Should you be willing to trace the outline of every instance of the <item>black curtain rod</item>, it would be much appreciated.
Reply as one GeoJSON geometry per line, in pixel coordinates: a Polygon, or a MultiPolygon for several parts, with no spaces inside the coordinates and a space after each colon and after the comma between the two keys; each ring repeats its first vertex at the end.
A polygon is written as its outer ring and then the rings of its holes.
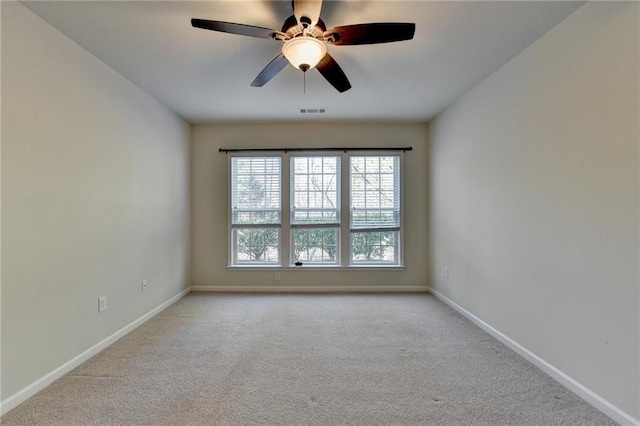
{"type": "Polygon", "coordinates": [[[351,147],[321,148],[261,148],[239,149],[228,149],[220,148],[219,152],[223,153],[240,152],[283,152],[316,151],[372,151],[412,151],[412,146],[407,147],[389,147],[385,148],[373,147],[366,148],[360,147],[351,147]]]}

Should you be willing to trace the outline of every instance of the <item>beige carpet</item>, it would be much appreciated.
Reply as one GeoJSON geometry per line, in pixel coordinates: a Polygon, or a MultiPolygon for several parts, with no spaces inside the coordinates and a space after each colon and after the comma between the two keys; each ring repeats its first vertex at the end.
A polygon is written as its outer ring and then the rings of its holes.
{"type": "Polygon", "coordinates": [[[439,425],[606,425],[615,423],[430,295],[224,295],[192,293],[1,418],[4,425],[439,425]]]}

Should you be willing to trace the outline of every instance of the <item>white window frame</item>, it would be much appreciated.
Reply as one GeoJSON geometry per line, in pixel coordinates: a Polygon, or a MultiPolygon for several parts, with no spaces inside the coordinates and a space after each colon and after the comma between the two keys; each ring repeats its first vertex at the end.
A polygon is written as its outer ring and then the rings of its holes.
{"type": "Polygon", "coordinates": [[[306,264],[312,266],[320,266],[318,267],[331,266],[338,267],[342,265],[342,251],[341,243],[343,231],[341,226],[343,205],[342,200],[343,185],[342,178],[342,165],[344,161],[343,155],[339,151],[321,153],[309,151],[290,154],[286,160],[290,168],[289,177],[290,175],[290,194],[288,199],[289,203],[288,208],[290,213],[292,210],[293,199],[294,172],[291,166],[294,158],[338,158],[339,168],[336,174],[339,185],[337,186],[338,198],[338,215],[336,223],[304,224],[293,224],[290,216],[289,221],[290,231],[289,235],[290,253],[289,264],[295,266],[294,249],[295,243],[294,230],[299,229],[318,229],[323,228],[336,229],[337,234],[336,238],[337,250],[335,262],[307,262],[306,264]]]}
{"type": "Polygon", "coordinates": [[[234,153],[228,156],[228,186],[229,190],[228,203],[228,268],[233,269],[265,268],[270,269],[330,269],[361,270],[369,268],[376,269],[404,269],[403,246],[404,234],[404,154],[396,150],[352,151],[334,150],[336,151],[314,151],[269,153],[257,152],[234,153]],[[267,227],[271,226],[279,228],[279,264],[270,263],[238,264],[234,258],[235,252],[232,235],[233,227],[241,227],[245,225],[232,225],[232,193],[231,189],[232,181],[231,162],[233,157],[277,157],[281,157],[280,202],[281,225],[254,225],[246,226],[267,227]],[[399,216],[400,226],[396,233],[397,238],[395,242],[396,262],[352,262],[352,233],[350,228],[351,182],[351,164],[350,160],[352,156],[356,157],[369,156],[394,156],[398,158],[399,197],[399,216]],[[338,243],[337,263],[304,263],[300,266],[294,266],[293,246],[294,248],[293,230],[297,228],[307,229],[333,226],[324,224],[303,226],[291,224],[291,196],[292,192],[291,157],[327,157],[340,156],[340,186],[339,190],[340,208],[340,222],[338,227],[337,245],[338,243]]]}
{"type": "Polygon", "coordinates": [[[349,231],[348,252],[347,264],[351,267],[397,267],[403,265],[403,252],[402,248],[404,216],[404,197],[403,190],[404,186],[403,177],[403,154],[396,152],[387,152],[383,151],[367,152],[360,151],[348,156],[348,186],[349,200],[347,201],[348,219],[347,227],[349,231]],[[351,229],[351,218],[350,214],[351,210],[351,199],[352,195],[351,186],[352,179],[351,172],[351,157],[397,157],[397,176],[399,188],[398,193],[399,198],[398,214],[399,226],[392,228],[366,228],[361,230],[355,229],[351,229]],[[376,232],[378,231],[390,231],[395,232],[394,248],[395,256],[395,262],[370,261],[366,262],[353,261],[353,234],[357,232],[376,232]]]}
{"type": "Polygon", "coordinates": [[[229,267],[242,268],[271,267],[279,267],[282,265],[283,239],[283,233],[282,226],[285,220],[283,210],[284,188],[282,179],[283,175],[284,160],[281,155],[277,154],[251,153],[240,153],[228,156],[228,245],[228,263],[229,267]],[[232,163],[234,158],[280,158],[280,224],[233,224],[233,168],[232,163]],[[233,234],[236,229],[247,229],[254,228],[258,229],[269,228],[274,228],[278,230],[278,258],[277,262],[242,262],[237,260],[237,244],[233,234]]]}

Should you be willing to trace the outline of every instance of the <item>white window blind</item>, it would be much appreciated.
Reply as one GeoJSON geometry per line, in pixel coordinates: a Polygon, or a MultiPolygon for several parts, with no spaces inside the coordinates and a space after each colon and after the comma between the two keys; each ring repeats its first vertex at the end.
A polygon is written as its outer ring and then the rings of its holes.
{"type": "Polygon", "coordinates": [[[232,224],[256,225],[263,224],[280,224],[281,218],[281,157],[232,157],[232,164],[231,204],[232,212],[232,224]]]}
{"type": "Polygon", "coordinates": [[[322,157],[292,157],[291,162],[291,185],[292,189],[291,218],[292,225],[299,225],[338,224],[340,215],[340,157],[336,156],[322,157]]]}
{"type": "Polygon", "coordinates": [[[400,230],[400,191],[399,164],[400,160],[398,156],[354,156],[350,158],[351,187],[350,226],[352,231],[357,230],[362,231],[367,230],[371,231],[378,230],[400,230]]]}

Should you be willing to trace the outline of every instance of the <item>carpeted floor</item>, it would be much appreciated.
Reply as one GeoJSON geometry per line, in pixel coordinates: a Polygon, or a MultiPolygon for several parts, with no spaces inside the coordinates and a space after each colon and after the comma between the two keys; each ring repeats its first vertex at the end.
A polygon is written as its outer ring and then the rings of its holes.
{"type": "Polygon", "coordinates": [[[235,295],[192,293],[4,416],[2,425],[442,425],[611,425],[616,424],[432,296],[420,294],[402,295],[235,295]]]}

